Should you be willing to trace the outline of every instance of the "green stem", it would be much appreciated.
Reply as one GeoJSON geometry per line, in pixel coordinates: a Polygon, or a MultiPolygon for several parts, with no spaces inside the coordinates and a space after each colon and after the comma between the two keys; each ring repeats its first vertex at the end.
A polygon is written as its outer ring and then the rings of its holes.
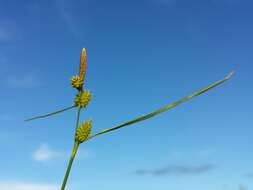
{"type": "Polygon", "coordinates": [[[62,190],[64,190],[67,183],[68,178],[72,165],[73,162],[79,146],[79,143],[77,142],[75,142],[75,144],[73,148],[71,156],[69,162],[67,170],[62,184],[61,189],[62,190]]]}
{"type": "MultiPolygon", "coordinates": [[[[79,143],[77,142],[75,142],[74,147],[72,151],[72,152],[69,162],[67,170],[62,184],[61,190],[64,190],[67,182],[68,178],[72,165],[74,159],[79,146],[79,143]]],[[[77,127],[78,129],[80,117],[81,107],[78,107],[77,117],[75,129],[75,133],[76,133],[77,127]]],[[[74,135],[74,141],[75,139],[75,134],[74,135]]]]}
{"type": "Polygon", "coordinates": [[[81,108],[82,107],[78,107],[78,110],[76,124],[75,131],[76,131],[79,125],[80,116],[81,108]]]}

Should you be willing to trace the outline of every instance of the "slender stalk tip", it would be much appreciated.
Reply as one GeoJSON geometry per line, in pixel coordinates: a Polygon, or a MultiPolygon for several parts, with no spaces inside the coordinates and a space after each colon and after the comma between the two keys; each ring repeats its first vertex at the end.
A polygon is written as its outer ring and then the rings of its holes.
{"type": "Polygon", "coordinates": [[[235,71],[231,71],[225,78],[227,81],[229,79],[234,75],[235,71]]]}

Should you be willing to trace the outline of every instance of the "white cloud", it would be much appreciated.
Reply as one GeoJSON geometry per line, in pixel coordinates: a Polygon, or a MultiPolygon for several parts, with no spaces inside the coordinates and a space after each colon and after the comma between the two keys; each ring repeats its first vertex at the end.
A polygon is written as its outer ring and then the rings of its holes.
{"type": "Polygon", "coordinates": [[[62,153],[59,151],[51,149],[48,145],[44,144],[43,144],[36,150],[35,151],[32,156],[35,161],[39,161],[42,162],[51,160],[58,157],[62,156],[62,153]]]}
{"type": "MultiPolygon", "coordinates": [[[[61,158],[62,159],[69,159],[69,157],[72,151],[71,150],[67,151],[63,151],[57,150],[51,148],[46,144],[42,144],[33,152],[32,156],[33,160],[40,162],[44,162],[52,160],[61,158]]],[[[91,151],[87,149],[79,149],[77,155],[76,154],[76,159],[85,159],[94,157],[94,153],[91,151]]]]}
{"type": "Polygon", "coordinates": [[[39,80],[38,76],[37,76],[34,74],[26,74],[28,75],[17,76],[13,75],[15,76],[7,77],[5,80],[6,85],[11,87],[18,88],[29,88],[36,87],[41,85],[41,81],[39,80]]]}
{"type": "Polygon", "coordinates": [[[55,185],[50,184],[36,183],[19,182],[9,181],[0,181],[0,189],[3,190],[58,190],[59,188],[55,185]]]}

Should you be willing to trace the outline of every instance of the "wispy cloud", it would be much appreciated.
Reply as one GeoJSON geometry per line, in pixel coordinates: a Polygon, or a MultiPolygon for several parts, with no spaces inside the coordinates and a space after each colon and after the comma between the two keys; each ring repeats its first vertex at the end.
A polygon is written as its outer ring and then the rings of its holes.
{"type": "Polygon", "coordinates": [[[84,35],[88,34],[91,28],[89,16],[84,14],[86,13],[84,11],[83,13],[82,5],[78,4],[76,1],[66,0],[56,0],[55,3],[58,10],[58,13],[61,20],[65,23],[67,27],[73,35],[76,38],[80,41],[82,41],[84,35]],[[79,14],[78,15],[75,13],[79,12],[79,14]]]}
{"type": "Polygon", "coordinates": [[[248,190],[248,187],[245,185],[241,184],[238,189],[239,190],[248,190]]]}
{"type": "MultiPolygon", "coordinates": [[[[40,162],[46,162],[52,160],[61,158],[65,159],[69,159],[68,158],[71,153],[71,149],[70,151],[62,151],[54,149],[52,149],[49,145],[45,144],[41,144],[33,153],[32,156],[33,160],[40,162]]],[[[77,159],[85,159],[89,158],[94,157],[94,153],[91,151],[87,149],[80,149],[79,152],[78,156],[77,154],[77,159]]]]}
{"type": "Polygon", "coordinates": [[[248,178],[253,178],[253,173],[249,172],[251,173],[247,173],[243,175],[248,178]]]}
{"type": "Polygon", "coordinates": [[[61,17],[64,21],[72,33],[76,36],[80,35],[79,34],[77,27],[76,20],[74,17],[73,12],[71,10],[71,6],[72,8],[70,1],[66,0],[56,0],[57,5],[59,12],[59,13],[61,17]]]}
{"type": "Polygon", "coordinates": [[[191,175],[202,174],[210,171],[217,167],[216,166],[211,164],[204,164],[206,165],[192,166],[186,166],[182,165],[172,166],[168,166],[156,169],[144,169],[136,170],[134,173],[134,174],[139,175],[151,175],[156,176],[175,175],[191,175]]]}
{"type": "Polygon", "coordinates": [[[37,183],[20,182],[8,181],[0,181],[0,189],[3,190],[58,190],[59,188],[55,185],[51,184],[37,183]]]}
{"type": "Polygon", "coordinates": [[[51,160],[58,157],[62,156],[62,153],[60,151],[54,150],[51,148],[46,144],[42,144],[37,150],[35,150],[32,156],[35,161],[43,162],[51,160]]]}
{"type": "Polygon", "coordinates": [[[6,86],[17,88],[30,88],[37,87],[43,84],[42,83],[42,82],[37,75],[33,74],[29,73],[31,74],[21,75],[15,75],[10,77],[6,77],[3,82],[4,82],[6,86]]]}

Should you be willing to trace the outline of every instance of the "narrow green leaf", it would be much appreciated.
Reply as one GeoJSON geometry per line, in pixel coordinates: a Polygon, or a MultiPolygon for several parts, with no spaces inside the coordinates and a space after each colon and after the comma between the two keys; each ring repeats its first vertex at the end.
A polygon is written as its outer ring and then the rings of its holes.
{"type": "Polygon", "coordinates": [[[47,114],[43,115],[36,116],[25,120],[25,121],[29,121],[37,119],[39,119],[51,116],[65,111],[72,109],[72,108],[76,107],[74,104],[73,106],[67,107],[60,110],[55,111],[47,114]]]}
{"type": "Polygon", "coordinates": [[[230,78],[234,73],[235,72],[231,72],[223,79],[213,83],[206,87],[198,91],[175,102],[171,104],[165,106],[158,109],[153,112],[149,113],[145,115],[140,116],[132,120],[128,121],[116,126],[101,131],[95,134],[90,136],[89,139],[102,134],[107,133],[111,131],[116,130],[125,126],[126,126],[142,121],[150,118],[161,113],[170,109],[188,100],[205,92],[221,84],[230,78]]]}

